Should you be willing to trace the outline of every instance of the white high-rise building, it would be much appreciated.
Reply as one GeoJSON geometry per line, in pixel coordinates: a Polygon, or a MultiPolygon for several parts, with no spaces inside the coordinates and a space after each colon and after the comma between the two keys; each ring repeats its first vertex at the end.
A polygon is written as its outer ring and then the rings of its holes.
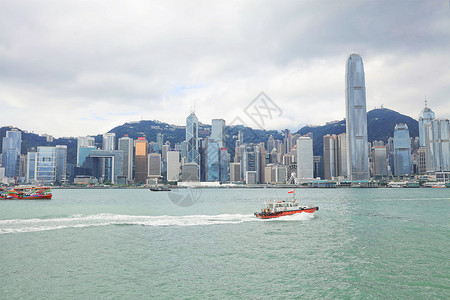
{"type": "Polygon", "coordinates": [[[178,181],[180,177],[179,178],[180,172],[180,152],[178,151],[168,151],[167,154],[167,181],[171,182],[178,181]]]}
{"type": "Polygon", "coordinates": [[[363,62],[361,57],[357,54],[353,54],[348,57],[346,68],[346,135],[347,141],[346,145],[347,153],[347,172],[351,181],[364,180],[369,180],[368,140],[367,125],[366,100],[365,79],[363,62]]]}
{"type": "Polygon", "coordinates": [[[313,143],[311,138],[307,137],[301,137],[297,139],[297,177],[299,181],[301,181],[306,179],[310,179],[314,178],[313,173],[313,143]]]}
{"type": "Polygon", "coordinates": [[[103,134],[103,138],[102,147],[103,150],[115,150],[115,133],[105,133],[107,134],[103,134]]]}

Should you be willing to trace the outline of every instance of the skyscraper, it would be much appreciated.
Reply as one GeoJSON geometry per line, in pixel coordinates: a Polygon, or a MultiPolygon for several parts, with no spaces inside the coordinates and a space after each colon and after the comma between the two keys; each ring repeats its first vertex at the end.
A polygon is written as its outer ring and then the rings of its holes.
{"type": "MultiPolygon", "coordinates": [[[[249,179],[247,176],[249,172],[255,172],[256,176],[256,183],[260,182],[259,173],[260,175],[260,145],[250,144],[241,147],[242,152],[241,157],[241,176],[243,180],[247,183],[249,183],[249,179]]],[[[250,182],[253,182],[253,176],[252,179],[250,182]]]]}
{"type": "Polygon", "coordinates": [[[148,154],[148,177],[151,178],[160,178],[161,176],[161,154],[157,153],[152,153],[148,154]]]}
{"type": "Polygon", "coordinates": [[[428,107],[426,101],[424,109],[421,112],[418,119],[419,123],[419,142],[421,147],[425,146],[425,128],[426,124],[430,124],[433,119],[434,121],[435,117],[435,113],[428,107]]]}
{"type": "Polygon", "coordinates": [[[158,151],[162,152],[162,147],[164,143],[164,134],[160,133],[158,133],[157,136],[157,145],[158,151]]]}
{"type": "Polygon", "coordinates": [[[89,155],[90,151],[95,150],[95,139],[96,138],[87,136],[88,137],[78,137],[77,140],[77,166],[80,167],[82,166],[86,159],[89,155]]]}
{"type": "Polygon", "coordinates": [[[229,172],[229,155],[227,149],[228,148],[221,148],[220,151],[219,159],[220,167],[219,177],[221,182],[226,182],[230,181],[229,172]]]}
{"type": "Polygon", "coordinates": [[[167,181],[177,181],[179,180],[180,166],[180,152],[178,151],[168,151],[167,154],[167,181]]]}
{"type": "Polygon", "coordinates": [[[11,131],[7,131],[5,137],[3,137],[2,150],[2,165],[5,169],[5,176],[11,178],[19,176],[19,169],[21,149],[21,145],[22,139],[21,132],[16,129],[12,129],[11,131]]]}
{"type": "Polygon", "coordinates": [[[66,167],[67,163],[67,146],[65,145],[56,145],[56,177],[56,181],[62,184],[64,184],[67,180],[67,171],[66,167]]]}
{"type": "Polygon", "coordinates": [[[123,175],[127,177],[127,182],[131,182],[133,178],[133,140],[127,136],[125,136],[118,139],[118,150],[124,151],[123,152],[123,175]]]}
{"type": "Polygon", "coordinates": [[[45,184],[53,184],[56,179],[56,147],[49,147],[39,146],[37,148],[36,179],[38,183],[45,184]]]}
{"type": "Polygon", "coordinates": [[[135,142],[135,181],[137,182],[146,183],[147,176],[148,172],[148,143],[144,137],[139,137],[135,142]]]}
{"type": "Polygon", "coordinates": [[[450,171],[450,121],[447,119],[434,119],[430,123],[426,124],[424,129],[425,133],[426,157],[426,166],[427,172],[446,171],[450,171]]]}
{"type": "Polygon", "coordinates": [[[374,146],[372,149],[372,172],[373,176],[379,177],[388,175],[387,160],[387,147],[385,146],[374,146]]]}
{"type": "Polygon", "coordinates": [[[107,134],[103,134],[102,149],[105,150],[115,150],[115,133],[105,133],[107,134]]]}
{"type": "Polygon", "coordinates": [[[33,183],[36,179],[36,164],[37,152],[33,151],[31,151],[27,153],[27,163],[26,178],[26,182],[29,183],[33,183]]]}
{"type": "Polygon", "coordinates": [[[207,176],[206,180],[210,182],[219,181],[219,172],[220,168],[219,157],[219,151],[220,147],[218,142],[212,139],[209,139],[207,143],[207,176]]]}
{"type": "Polygon", "coordinates": [[[399,176],[410,175],[412,170],[411,153],[411,145],[409,132],[407,124],[400,123],[395,126],[394,133],[394,175],[399,176]]]}
{"type": "Polygon", "coordinates": [[[193,111],[187,118],[186,121],[186,130],[187,154],[187,158],[186,162],[190,163],[193,162],[199,165],[200,161],[199,151],[198,138],[198,119],[193,111]]]}
{"type": "Polygon", "coordinates": [[[308,179],[314,178],[313,169],[313,143],[311,138],[307,137],[301,137],[297,139],[297,177],[300,181],[308,179]]]}
{"type": "Polygon", "coordinates": [[[349,179],[352,181],[369,179],[368,156],[368,142],[367,127],[366,100],[365,79],[363,62],[361,57],[357,54],[351,54],[347,60],[346,69],[346,135],[347,141],[346,145],[347,149],[347,170],[349,179]]]}
{"type": "Polygon", "coordinates": [[[225,147],[225,127],[226,125],[225,120],[221,119],[213,119],[212,122],[212,128],[210,136],[210,138],[219,143],[219,147],[225,147]]]}

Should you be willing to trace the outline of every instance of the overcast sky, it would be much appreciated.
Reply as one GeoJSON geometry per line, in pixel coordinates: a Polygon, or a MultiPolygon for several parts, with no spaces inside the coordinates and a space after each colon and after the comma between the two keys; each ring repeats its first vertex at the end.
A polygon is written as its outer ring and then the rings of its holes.
{"type": "Polygon", "coordinates": [[[438,118],[450,118],[450,14],[449,1],[236,1],[113,1],[51,1],[1,0],[0,5],[0,126],[13,125],[25,130],[61,136],[73,136],[103,133],[127,121],[156,120],[183,125],[192,108],[202,123],[210,123],[212,118],[224,118],[229,125],[238,116],[248,125],[254,127],[251,121],[245,118],[244,110],[261,91],[265,92],[283,112],[265,123],[266,129],[298,129],[307,124],[316,125],[345,118],[345,62],[350,53],[359,53],[364,60],[366,80],[367,110],[383,105],[417,119],[426,99],[438,118]]]}

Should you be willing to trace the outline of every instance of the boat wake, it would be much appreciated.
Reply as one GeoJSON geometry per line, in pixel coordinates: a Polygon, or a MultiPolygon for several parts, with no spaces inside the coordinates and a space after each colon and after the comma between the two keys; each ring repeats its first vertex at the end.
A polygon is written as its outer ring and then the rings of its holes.
{"type": "Polygon", "coordinates": [[[253,215],[231,214],[209,215],[168,216],[140,216],[130,215],[108,214],[96,214],[94,215],[75,215],[68,217],[60,218],[38,219],[22,219],[0,220],[0,234],[34,232],[45,231],[69,228],[79,228],[114,225],[137,225],[157,227],[168,226],[191,226],[225,224],[235,224],[257,220],[253,215]]]}

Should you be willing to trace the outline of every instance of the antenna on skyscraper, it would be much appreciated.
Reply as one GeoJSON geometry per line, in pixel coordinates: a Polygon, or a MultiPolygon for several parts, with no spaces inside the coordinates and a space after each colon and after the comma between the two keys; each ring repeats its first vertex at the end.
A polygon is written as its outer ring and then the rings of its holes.
{"type": "Polygon", "coordinates": [[[425,108],[427,108],[427,100],[425,96],[425,108]]]}

